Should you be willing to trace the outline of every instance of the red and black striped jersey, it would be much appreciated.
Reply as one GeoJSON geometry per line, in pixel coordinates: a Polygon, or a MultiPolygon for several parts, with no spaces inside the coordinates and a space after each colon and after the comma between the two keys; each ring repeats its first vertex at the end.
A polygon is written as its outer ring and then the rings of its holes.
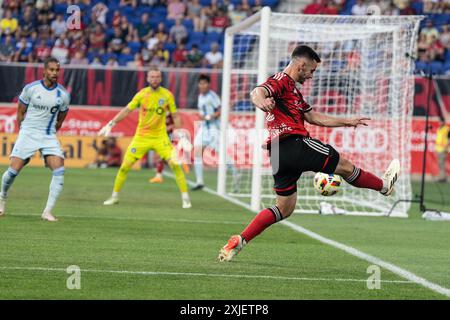
{"type": "Polygon", "coordinates": [[[169,112],[167,112],[166,117],[166,130],[168,134],[172,134],[172,133],[174,129],[174,125],[175,125],[173,117],[171,113],[169,112]]]}
{"type": "Polygon", "coordinates": [[[290,76],[283,72],[280,72],[268,78],[264,83],[258,86],[265,88],[268,92],[270,97],[273,97],[275,101],[275,106],[271,112],[267,112],[266,119],[269,136],[266,142],[269,146],[272,139],[290,135],[296,135],[309,136],[309,132],[305,129],[304,122],[305,118],[304,113],[311,111],[312,107],[305,102],[302,95],[296,86],[296,82],[290,76]]]}

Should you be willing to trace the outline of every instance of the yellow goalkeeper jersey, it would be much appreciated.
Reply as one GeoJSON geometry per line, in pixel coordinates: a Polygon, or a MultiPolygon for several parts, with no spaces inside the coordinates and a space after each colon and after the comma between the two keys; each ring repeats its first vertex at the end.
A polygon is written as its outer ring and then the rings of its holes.
{"type": "Polygon", "coordinates": [[[155,137],[167,134],[166,131],[166,112],[168,111],[173,115],[176,111],[176,107],[173,95],[170,91],[161,86],[154,90],[150,87],[144,88],[138,92],[128,104],[127,107],[131,110],[138,108],[140,108],[139,113],[139,120],[135,135],[143,137],[155,137]]]}

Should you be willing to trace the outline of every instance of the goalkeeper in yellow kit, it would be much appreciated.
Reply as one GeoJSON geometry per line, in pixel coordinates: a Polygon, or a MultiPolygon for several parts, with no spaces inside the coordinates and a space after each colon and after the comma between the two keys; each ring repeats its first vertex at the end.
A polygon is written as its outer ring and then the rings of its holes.
{"type": "Polygon", "coordinates": [[[98,134],[105,137],[109,135],[114,125],[129,115],[134,109],[139,108],[139,120],[135,135],[127,150],[120,168],[115,179],[113,192],[111,197],[104,202],[104,205],[112,205],[119,202],[119,193],[127,177],[129,171],[135,162],[142,158],[149,150],[154,150],[161,158],[167,162],[174,173],[178,187],[182,196],[182,208],[190,208],[191,204],[187,190],[187,186],[184,174],[176,157],[176,154],[166,131],[166,112],[169,111],[174,118],[175,123],[177,123],[176,107],[172,93],[168,90],[160,86],[162,79],[162,75],[160,70],[154,68],[149,71],[147,75],[147,79],[149,86],[139,91],[127,105],[104,127],[100,130],[98,134]]]}

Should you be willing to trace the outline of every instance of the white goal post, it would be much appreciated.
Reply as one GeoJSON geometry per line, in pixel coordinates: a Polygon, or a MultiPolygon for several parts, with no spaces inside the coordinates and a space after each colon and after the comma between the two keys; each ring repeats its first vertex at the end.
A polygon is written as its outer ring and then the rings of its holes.
{"type": "MultiPolygon", "coordinates": [[[[318,52],[322,60],[312,79],[306,82],[300,89],[304,97],[315,110],[339,117],[366,116],[372,118],[367,128],[328,128],[313,126],[307,127],[312,137],[332,145],[344,156],[361,168],[380,176],[394,157],[401,161],[401,173],[393,196],[385,197],[374,191],[356,188],[345,183],[339,193],[331,197],[323,197],[314,190],[312,180],[313,172],[304,173],[298,182],[298,201],[295,213],[319,213],[322,201],[341,209],[345,214],[381,216],[387,215],[396,201],[411,199],[410,164],[410,147],[414,86],[413,70],[415,64],[410,57],[415,55],[417,33],[422,16],[334,16],[273,13],[269,7],[264,7],[261,11],[226,30],[225,37],[222,97],[221,129],[217,194],[229,197],[257,211],[274,203],[273,180],[267,153],[261,146],[267,134],[264,123],[265,113],[252,107],[248,94],[257,85],[265,81],[268,76],[283,70],[293,49],[297,44],[306,44],[318,52]],[[234,160],[234,170],[230,169],[229,160],[234,160]]],[[[401,201],[389,216],[407,217],[410,203],[401,201]]]]}

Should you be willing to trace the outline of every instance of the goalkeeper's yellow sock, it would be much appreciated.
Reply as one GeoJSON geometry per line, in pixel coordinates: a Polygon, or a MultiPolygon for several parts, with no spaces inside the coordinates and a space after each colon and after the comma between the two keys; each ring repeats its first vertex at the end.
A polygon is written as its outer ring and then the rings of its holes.
{"type": "Polygon", "coordinates": [[[180,165],[177,163],[172,162],[174,161],[169,161],[169,165],[173,172],[174,173],[176,182],[179,189],[182,194],[187,192],[187,190],[188,190],[186,181],[185,176],[182,170],[180,165]]]}
{"type": "Polygon", "coordinates": [[[127,163],[122,163],[122,164],[116,176],[114,184],[113,193],[113,194],[117,195],[120,191],[127,177],[128,173],[131,168],[131,165],[127,163]]]}

